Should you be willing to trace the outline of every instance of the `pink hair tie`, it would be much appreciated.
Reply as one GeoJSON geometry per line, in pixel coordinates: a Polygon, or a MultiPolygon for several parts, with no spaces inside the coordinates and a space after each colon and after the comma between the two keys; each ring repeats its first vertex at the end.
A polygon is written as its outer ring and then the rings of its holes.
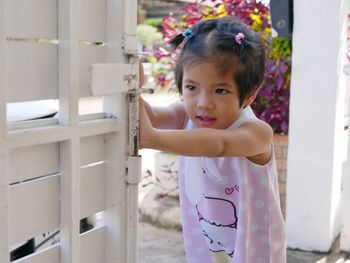
{"type": "Polygon", "coordinates": [[[235,37],[236,42],[241,45],[241,39],[244,39],[245,37],[245,35],[243,33],[239,32],[235,37]]]}

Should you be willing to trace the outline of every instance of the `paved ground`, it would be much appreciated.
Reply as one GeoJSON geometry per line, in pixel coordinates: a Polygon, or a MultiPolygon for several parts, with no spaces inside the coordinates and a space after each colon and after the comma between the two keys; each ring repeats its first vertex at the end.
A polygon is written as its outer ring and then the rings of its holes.
{"type": "MultiPolygon", "coordinates": [[[[174,230],[167,230],[163,228],[157,227],[144,222],[140,222],[139,227],[139,263],[186,263],[183,241],[181,232],[174,230]]],[[[338,245],[336,241],[332,253],[328,254],[321,254],[304,252],[300,251],[288,250],[287,255],[287,263],[350,263],[350,258],[345,261],[345,255],[341,254],[337,250],[338,245]]]]}
{"type": "Polygon", "coordinates": [[[167,230],[163,228],[158,228],[151,225],[147,223],[141,222],[139,225],[139,263],[179,263],[186,262],[183,241],[181,232],[174,230],[167,230]]]}

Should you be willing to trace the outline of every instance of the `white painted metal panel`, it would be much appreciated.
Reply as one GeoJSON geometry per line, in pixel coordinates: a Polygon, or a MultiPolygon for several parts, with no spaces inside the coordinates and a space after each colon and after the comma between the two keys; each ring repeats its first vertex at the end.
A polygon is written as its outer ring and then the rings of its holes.
{"type": "MultiPolygon", "coordinates": [[[[91,230],[80,235],[80,262],[83,263],[89,263],[106,262],[105,249],[105,238],[106,226],[102,226],[91,230]]],[[[112,262],[114,261],[110,261],[108,262],[112,262]]],[[[117,262],[119,261],[115,261],[113,262],[117,262]]]]}
{"type": "MultiPolygon", "coordinates": [[[[96,113],[95,113],[79,115],[79,121],[81,122],[85,121],[94,120],[104,119],[106,118],[106,114],[103,112],[98,112],[96,113]]],[[[94,99],[92,103],[96,103],[94,99]]]]}
{"type": "Polygon", "coordinates": [[[7,35],[8,37],[25,38],[36,38],[53,39],[57,39],[57,0],[12,0],[10,1],[6,1],[7,21],[6,25],[7,35]]]}
{"type": "MultiPolygon", "coordinates": [[[[26,101],[35,100],[54,99],[58,98],[58,76],[57,72],[58,68],[58,61],[57,56],[58,46],[54,44],[9,41],[8,46],[8,102],[26,101]]],[[[88,45],[79,45],[77,57],[79,72],[77,76],[79,85],[79,97],[87,97],[92,95],[89,85],[89,73],[92,65],[98,63],[103,63],[106,59],[106,46],[88,45]]]]}
{"type": "Polygon", "coordinates": [[[71,133],[70,127],[57,125],[52,126],[46,126],[33,128],[14,130],[9,131],[8,136],[9,148],[11,149],[29,146],[48,143],[56,142],[70,139],[71,133]]]}
{"type": "MultiPolygon", "coordinates": [[[[32,128],[16,130],[11,130],[8,135],[9,148],[11,149],[34,145],[62,141],[67,140],[71,137],[72,130],[66,126],[55,125],[51,126],[47,126],[32,128]]],[[[77,129],[81,137],[91,136],[114,132],[118,132],[117,120],[110,118],[111,119],[94,120],[90,121],[86,121],[79,123],[79,127],[77,129]]]]}
{"type": "Polygon", "coordinates": [[[12,263],[60,263],[60,249],[59,244],[57,244],[39,252],[34,253],[30,255],[15,261],[12,263]]]}
{"type": "Polygon", "coordinates": [[[104,63],[106,60],[106,46],[88,45],[80,45],[79,50],[79,93],[80,97],[85,97],[92,96],[91,90],[89,86],[90,72],[92,65],[98,63],[104,63]]]}
{"type": "Polygon", "coordinates": [[[83,168],[80,171],[80,219],[85,218],[98,212],[105,210],[105,163],[100,163],[100,164],[83,168]]]}
{"type": "Polygon", "coordinates": [[[7,88],[8,96],[7,102],[26,101],[34,100],[55,99],[58,97],[57,86],[57,45],[51,44],[40,43],[20,42],[10,41],[7,46],[8,66],[8,84],[7,88]]]}
{"type": "Polygon", "coordinates": [[[95,42],[106,42],[106,22],[107,18],[106,0],[98,0],[100,1],[92,0],[79,0],[79,9],[78,7],[79,16],[78,14],[79,19],[78,24],[79,22],[79,40],[95,42]]]}
{"type": "Polygon", "coordinates": [[[32,120],[16,122],[12,123],[8,123],[8,130],[18,130],[32,128],[49,126],[53,126],[58,125],[58,120],[55,118],[47,118],[49,119],[44,119],[32,120]]]}
{"type": "Polygon", "coordinates": [[[92,66],[90,79],[92,80],[90,84],[93,96],[100,96],[107,95],[120,92],[128,92],[128,78],[136,77],[136,72],[133,77],[133,69],[132,65],[128,64],[94,64],[92,66]],[[119,85],[115,85],[115,83],[120,83],[119,85]]]}
{"type": "Polygon", "coordinates": [[[21,182],[30,179],[45,175],[53,174],[59,172],[59,147],[58,143],[52,143],[50,144],[46,144],[36,145],[31,147],[27,147],[19,148],[10,151],[9,159],[10,165],[10,183],[21,182]]]}
{"type": "Polygon", "coordinates": [[[119,131],[119,125],[117,119],[113,117],[113,118],[104,119],[100,120],[85,121],[79,123],[79,127],[80,137],[84,137],[96,135],[105,134],[112,132],[118,133],[119,131]]]}
{"type": "Polygon", "coordinates": [[[104,141],[104,135],[100,135],[98,136],[92,136],[81,138],[80,153],[80,166],[105,160],[105,155],[104,150],[105,152],[104,141]]]}
{"type": "MultiPolygon", "coordinates": [[[[129,55],[136,52],[136,28],[137,0],[72,0],[68,1],[48,0],[0,0],[0,165],[2,173],[0,179],[0,263],[9,263],[9,246],[54,229],[60,229],[61,244],[17,261],[24,263],[63,263],[96,262],[107,263],[118,262],[133,263],[138,260],[133,253],[136,248],[135,228],[137,193],[137,187],[134,185],[128,189],[126,181],[126,161],[128,153],[128,97],[125,93],[106,96],[103,105],[105,113],[100,117],[85,116],[80,119],[78,115],[78,107],[79,97],[90,96],[89,77],[91,66],[98,63],[132,64],[136,75],[135,59],[130,59],[129,55]],[[6,102],[52,99],[59,98],[60,113],[57,119],[6,125],[6,102]],[[93,214],[103,210],[105,227],[93,230],[79,236],[79,219],[93,214]],[[59,171],[59,174],[35,178],[40,175],[59,171]],[[103,46],[98,46],[98,42],[103,42],[103,46]],[[127,209],[130,202],[132,209],[127,209]]],[[[133,76],[131,88],[136,88],[137,76],[133,76]]],[[[113,85],[123,85],[120,79],[112,79],[113,85]]]]}
{"type": "Polygon", "coordinates": [[[9,191],[9,240],[10,246],[20,242],[39,235],[54,229],[60,228],[60,213],[59,202],[60,198],[59,193],[60,184],[58,175],[54,175],[10,186],[9,191]]]}

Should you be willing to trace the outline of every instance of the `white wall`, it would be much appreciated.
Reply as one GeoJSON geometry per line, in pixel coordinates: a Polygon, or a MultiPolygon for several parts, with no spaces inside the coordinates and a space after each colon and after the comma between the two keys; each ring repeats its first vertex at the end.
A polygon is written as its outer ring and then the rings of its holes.
{"type": "Polygon", "coordinates": [[[344,115],[345,78],[342,72],[345,59],[344,51],[346,39],[346,26],[347,0],[334,0],[330,1],[322,0],[294,0],[294,21],[290,119],[289,145],[288,162],[286,222],[287,226],[288,246],[305,250],[328,251],[340,230],[341,169],[343,159],[344,115]]]}

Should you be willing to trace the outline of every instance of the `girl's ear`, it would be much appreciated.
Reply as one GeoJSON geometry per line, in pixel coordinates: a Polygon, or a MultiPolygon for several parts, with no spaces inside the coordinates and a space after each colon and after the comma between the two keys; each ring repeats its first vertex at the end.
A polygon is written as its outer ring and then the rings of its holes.
{"type": "Polygon", "coordinates": [[[259,91],[260,90],[257,90],[251,94],[247,96],[243,104],[244,107],[246,107],[252,104],[256,97],[259,91]]]}

